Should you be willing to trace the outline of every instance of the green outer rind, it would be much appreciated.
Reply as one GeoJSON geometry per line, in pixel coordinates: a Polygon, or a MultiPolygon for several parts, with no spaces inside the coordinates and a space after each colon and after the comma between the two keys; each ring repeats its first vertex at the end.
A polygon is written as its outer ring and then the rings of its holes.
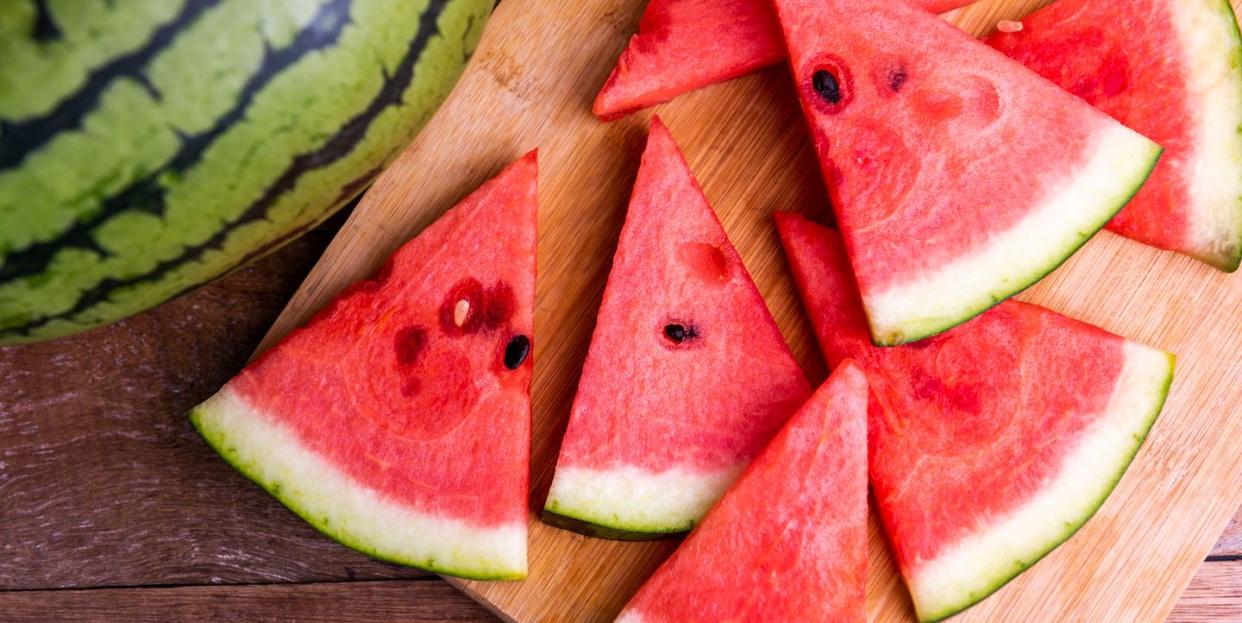
{"type": "Polygon", "coordinates": [[[335,532],[318,517],[301,507],[296,499],[286,494],[284,489],[272,483],[263,482],[244,460],[228,449],[227,432],[223,430],[209,430],[200,420],[207,410],[200,403],[186,415],[198,433],[211,448],[232,467],[257,485],[322,534],[342,545],[376,559],[383,561],[465,579],[490,581],[495,580],[520,580],[526,578],[525,574],[502,573],[492,574],[472,574],[435,561],[410,560],[388,554],[353,541],[335,532]]]}
{"type": "MultiPolygon", "coordinates": [[[[1226,19],[1231,28],[1236,42],[1230,63],[1237,84],[1242,87],[1242,27],[1238,24],[1237,15],[1229,0],[1218,0],[1219,10],[1222,14],[1222,19],[1226,19]]],[[[1228,273],[1235,273],[1242,264],[1242,195],[1235,200],[1234,209],[1237,230],[1240,234],[1233,247],[1234,253],[1223,262],[1217,261],[1223,258],[1194,256],[1197,259],[1228,273]]],[[[1238,135],[1242,135],[1242,111],[1238,111],[1239,124],[1235,131],[1238,135]]],[[[1242,172],[1242,158],[1233,162],[1238,170],[1242,172]]]]}
{"type": "Polygon", "coordinates": [[[1051,264],[1028,280],[1021,280],[1011,289],[1003,289],[990,295],[992,301],[982,306],[970,306],[965,309],[965,313],[946,324],[935,322],[925,322],[920,330],[913,333],[906,331],[889,340],[881,339],[871,322],[870,316],[867,317],[872,343],[880,347],[899,346],[915,342],[944,333],[981,314],[1039,282],[1062,265],[1103,228],[1114,217],[1119,213],[1140,190],[1153,171],[1163,153],[1164,148],[1153,143],[1154,147],[1148,165],[1133,185],[1129,193],[1120,198],[1113,207],[1090,231],[1081,233],[1078,241],[1068,247],[1065,253],[1059,257],[1054,257],[1051,264]]]}
{"type": "MultiPolygon", "coordinates": [[[[179,172],[169,158],[179,150],[175,131],[201,138],[231,104],[246,101],[232,90],[261,73],[246,73],[246,62],[268,58],[293,39],[289,24],[265,15],[330,3],[287,3],[262,9],[227,0],[177,32],[139,72],[161,97],[149,96],[127,73],[107,83],[99,104],[88,110],[79,127],[64,128],[14,169],[0,170],[0,220],[11,224],[0,238],[0,257],[37,249],[36,256],[52,249],[44,268],[24,268],[0,281],[0,344],[28,343],[72,334],[148,309],[272,252],[319,223],[363,190],[386,163],[396,157],[448,95],[474,50],[494,3],[488,0],[430,0],[405,6],[354,0],[340,41],[308,52],[254,92],[250,105],[206,145],[196,165],[179,172]],[[185,63],[205,40],[218,42],[228,38],[230,53],[206,62],[185,63]],[[414,76],[401,92],[385,92],[394,67],[406,58],[414,58],[414,76]],[[402,13],[408,36],[376,32],[377,15],[402,13]],[[348,82],[354,95],[345,99],[316,92],[314,76],[331,77],[333,89],[348,82]],[[164,206],[144,205],[148,194],[134,199],[125,190],[163,191],[164,206]],[[209,76],[227,69],[220,80],[185,79],[178,62],[209,76]],[[150,107],[117,121],[118,100],[150,107]],[[104,202],[120,197],[137,202],[118,212],[101,212],[104,202]],[[263,36],[266,47],[231,45],[241,36],[263,36]],[[237,14],[263,25],[239,27],[237,14]],[[429,38],[420,46],[417,42],[433,19],[429,38]],[[292,122],[281,110],[302,110],[292,122]],[[79,187],[69,188],[54,179],[74,180],[79,187]],[[89,157],[114,150],[112,160],[89,157]],[[367,99],[384,104],[372,112],[367,99]],[[351,63],[349,72],[330,64],[351,63]],[[211,184],[223,175],[231,184],[211,184]],[[367,113],[365,126],[353,123],[367,113]],[[351,141],[333,142],[345,133],[351,141]]],[[[111,61],[113,56],[91,56],[92,63],[111,61]]],[[[0,90],[10,85],[0,74],[0,90]]]]}
{"type": "Polygon", "coordinates": [[[1114,476],[1111,483],[1097,502],[1080,520],[1069,526],[1062,537],[1049,543],[1042,551],[1037,553],[1029,562],[1017,561],[1011,574],[1001,578],[993,585],[977,593],[967,595],[963,602],[944,611],[926,615],[919,613],[920,623],[936,623],[960,613],[980,602],[991,595],[1038,562],[1077,533],[1079,529],[1089,521],[1109,497],[1130,466],[1162,410],[1167,398],[1174,374],[1175,356],[1168,352],[1164,353],[1168,361],[1168,371],[1154,407],[1148,417],[1141,433],[1136,435],[1134,446],[1126,460],[1122,462],[1114,476]]]}
{"type": "Polygon", "coordinates": [[[629,527],[613,526],[594,522],[585,518],[576,517],[566,510],[555,511],[550,509],[555,505],[550,501],[541,514],[541,521],[548,525],[592,537],[620,541],[650,541],[677,538],[689,532],[693,526],[670,530],[660,528],[636,529],[629,527]]]}

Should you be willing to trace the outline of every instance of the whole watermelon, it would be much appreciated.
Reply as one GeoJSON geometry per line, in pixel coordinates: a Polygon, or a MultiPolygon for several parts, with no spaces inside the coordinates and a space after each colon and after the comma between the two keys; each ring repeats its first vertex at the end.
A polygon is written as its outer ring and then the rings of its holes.
{"type": "Polygon", "coordinates": [[[448,94],[477,43],[493,4],[490,0],[7,0],[0,2],[0,343],[19,343],[70,334],[152,307],[268,252],[317,224],[361,191],[414,136],[448,94]]]}

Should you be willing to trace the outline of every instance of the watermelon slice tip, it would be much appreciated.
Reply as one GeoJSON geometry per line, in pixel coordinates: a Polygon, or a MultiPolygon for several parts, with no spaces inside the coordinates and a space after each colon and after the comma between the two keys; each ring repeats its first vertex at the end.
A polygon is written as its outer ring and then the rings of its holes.
{"type": "Polygon", "coordinates": [[[528,473],[537,202],[537,155],[532,152],[505,169],[396,251],[374,277],[355,284],[248,366],[215,395],[189,412],[189,419],[205,441],[231,465],[325,535],[345,545],[380,559],[464,578],[496,580],[526,577],[528,473]]]}
{"type": "Polygon", "coordinates": [[[616,251],[545,508],[549,523],[595,535],[637,539],[663,537],[690,529],[770,437],[810,393],[810,389],[763,300],[669,132],[655,116],[616,251]],[[746,365],[737,365],[738,353],[745,353],[746,365]]]}

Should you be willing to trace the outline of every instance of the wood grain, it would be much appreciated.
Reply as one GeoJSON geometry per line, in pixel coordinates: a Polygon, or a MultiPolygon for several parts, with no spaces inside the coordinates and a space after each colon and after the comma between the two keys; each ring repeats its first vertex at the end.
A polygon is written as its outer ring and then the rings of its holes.
{"type": "MultiPolygon", "coordinates": [[[[647,123],[643,114],[605,125],[589,116],[590,102],[641,12],[643,1],[508,0],[499,6],[475,60],[444,109],[370,191],[264,341],[268,345],[302,321],[344,287],[371,272],[384,257],[508,161],[534,146],[541,149],[541,198],[531,510],[542,505],[647,123]]],[[[1080,534],[1024,575],[961,619],[1162,621],[1241,501],[1242,455],[1235,440],[1242,438],[1242,336],[1235,313],[1242,303],[1240,282],[1191,260],[1150,249],[1105,232],[1024,298],[1181,355],[1178,373],[1165,413],[1119,489],[1080,534]]],[[[820,380],[824,369],[813,349],[769,221],[772,209],[797,210],[823,218],[827,206],[785,70],[774,70],[692,93],[660,108],[810,378],[820,380]]],[[[516,583],[458,583],[466,590],[518,621],[604,621],[613,615],[674,544],[607,542],[549,528],[532,519],[530,579],[516,583]]],[[[876,570],[869,591],[872,620],[909,620],[909,601],[891,571],[881,539],[872,542],[876,570]]],[[[959,12],[955,22],[974,33],[1040,6],[1039,0],[991,0],[959,12]]]]}
{"type": "Polygon", "coordinates": [[[1168,618],[1168,623],[1222,623],[1242,621],[1242,560],[1206,563],[1195,576],[1183,597],[1168,618]]]}
{"type": "Polygon", "coordinates": [[[425,576],[420,572],[378,562],[327,541],[218,459],[190,427],[183,414],[234,375],[334,232],[326,229],[310,233],[276,255],[156,310],[79,336],[27,346],[0,348],[0,473],[0,590],[158,584],[304,581],[425,576]]]}
{"type": "Polygon", "coordinates": [[[0,617],[7,623],[45,623],[49,621],[88,621],[92,623],[165,623],[169,621],[190,621],[202,623],[286,623],[313,621],[317,623],[357,623],[367,621],[400,621],[404,623],[486,623],[496,620],[483,607],[463,597],[448,585],[438,581],[389,581],[223,587],[209,586],[157,588],[36,591],[0,593],[0,617]]]}
{"type": "Polygon", "coordinates": [[[1229,523],[1226,529],[1209,554],[1209,558],[1216,559],[1235,559],[1242,560],[1242,507],[1238,511],[1229,523]]]}

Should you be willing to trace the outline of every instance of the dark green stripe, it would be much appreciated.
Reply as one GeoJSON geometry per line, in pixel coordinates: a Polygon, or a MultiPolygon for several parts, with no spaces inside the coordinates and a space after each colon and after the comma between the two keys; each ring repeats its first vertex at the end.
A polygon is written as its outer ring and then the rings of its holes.
{"type": "MultiPolygon", "coordinates": [[[[206,241],[188,246],[177,256],[161,262],[150,273],[126,279],[107,278],[83,293],[71,309],[33,321],[11,332],[28,335],[53,321],[69,319],[108,299],[114,290],[157,280],[186,263],[196,261],[204,254],[223,245],[234,230],[249,223],[266,218],[268,212],[286,192],[292,189],[300,177],[307,173],[330,165],[345,157],[364,139],[369,125],[389,107],[402,105],[402,95],[413,82],[415,68],[428,42],[438,32],[437,20],[451,0],[431,0],[427,9],[420,17],[418,30],[401,62],[391,74],[385,72],[382,87],[364,110],[346,122],[338,132],[317,149],[299,154],[256,201],[239,214],[229,220],[206,241]]],[[[269,243],[269,250],[278,243],[269,243]]],[[[280,238],[288,239],[288,233],[280,238]]]]}
{"type": "Polygon", "coordinates": [[[145,44],[132,52],[118,57],[91,72],[82,88],[62,101],[46,114],[21,121],[13,122],[0,120],[0,134],[4,139],[0,144],[0,172],[17,167],[27,156],[45,145],[60,132],[80,128],[85,117],[96,108],[103,93],[113,81],[123,78],[134,79],[150,91],[152,87],[143,74],[146,65],[173,42],[178,35],[207,11],[218,4],[221,0],[189,0],[175,17],[155,30],[145,44]]]}
{"type": "Polygon", "coordinates": [[[48,0],[35,0],[36,17],[33,28],[32,37],[37,41],[44,43],[61,39],[63,34],[53,15],[47,3],[48,0]]]}
{"type": "Polygon", "coordinates": [[[0,265],[0,283],[44,273],[60,250],[71,247],[90,250],[106,258],[110,253],[97,244],[92,234],[97,227],[113,217],[131,210],[138,210],[158,215],[165,214],[167,189],[159,181],[169,173],[181,174],[196,165],[216,139],[242,121],[255,98],[274,78],[312,52],[334,46],[348,23],[352,0],[331,0],[321,6],[309,22],[286,47],[275,51],[266,46],[258,69],[246,82],[233,106],[203,132],[182,137],[180,147],[167,164],[105,199],[100,209],[89,217],[78,221],[56,237],[8,254],[0,265]]]}

